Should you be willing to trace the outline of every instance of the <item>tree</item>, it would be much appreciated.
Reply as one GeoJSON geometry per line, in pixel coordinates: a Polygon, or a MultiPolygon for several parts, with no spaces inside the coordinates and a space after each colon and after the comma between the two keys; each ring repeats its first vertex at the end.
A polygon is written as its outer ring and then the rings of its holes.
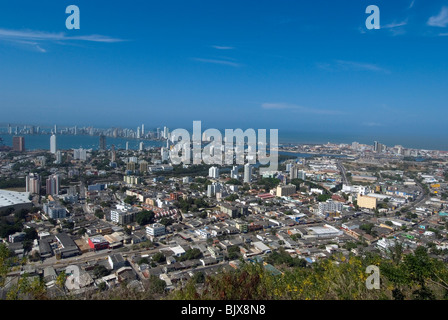
{"type": "Polygon", "coordinates": [[[96,278],[101,278],[110,274],[110,272],[105,266],[101,265],[94,266],[93,273],[96,278]]]}
{"type": "Polygon", "coordinates": [[[163,294],[165,291],[166,286],[166,282],[162,280],[158,277],[153,275],[151,275],[149,280],[150,284],[150,292],[153,293],[163,294]]]}
{"type": "Polygon", "coordinates": [[[166,261],[166,257],[160,252],[155,253],[152,257],[152,259],[154,262],[161,263],[165,261],[166,261]]]}
{"type": "Polygon", "coordinates": [[[81,236],[85,234],[87,231],[84,227],[82,228],[80,228],[77,233],[77,234],[81,236]]]}
{"type": "Polygon", "coordinates": [[[195,283],[204,283],[205,281],[205,274],[201,271],[194,273],[193,278],[195,283]]]}
{"type": "Polygon", "coordinates": [[[151,224],[155,221],[154,220],[155,215],[153,211],[144,210],[137,213],[136,218],[136,222],[140,224],[139,225],[143,226],[144,225],[151,224]]]}
{"type": "Polygon", "coordinates": [[[124,200],[124,202],[130,205],[135,205],[133,204],[137,203],[137,199],[136,196],[127,196],[124,200]]]}
{"type": "Polygon", "coordinates": [[[144,264],[149,264],[149,261],[147,257],[142,257],[144,258],[139,259],[139,261],[137,262],[139,265],[144,264]]]}
{"type": "Polygon", "coordinates": [[[103,219],[104,217],[104,212],[100,209],[96,209],[94,214],[95,214],[96,217],[100,219],[103,219]]]}

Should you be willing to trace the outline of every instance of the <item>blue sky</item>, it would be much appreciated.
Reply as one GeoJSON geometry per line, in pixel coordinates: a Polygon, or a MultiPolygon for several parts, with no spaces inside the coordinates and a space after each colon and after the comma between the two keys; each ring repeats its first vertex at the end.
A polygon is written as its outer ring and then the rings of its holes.
{"type": "Polygon", "coordinates": [[[0,122],[134,127],[142,123],[149,127],[162,126],[191,128],[193,120],[201,120],[204,127],[227,128],[275,128],[292,131],[354,133],[409,134],[448,138],[446,127],[448,86],[448,1],[403,0],[309,1],[137,1],[16,1],[0,2],[0,107],[2,111],[0,122]],[[381,30],[366,30],[366,6],[376,4],[381,12],[381,30]],[[76,4],[81,11],[81,30],[67,30],[65,7],[76,4]]]}

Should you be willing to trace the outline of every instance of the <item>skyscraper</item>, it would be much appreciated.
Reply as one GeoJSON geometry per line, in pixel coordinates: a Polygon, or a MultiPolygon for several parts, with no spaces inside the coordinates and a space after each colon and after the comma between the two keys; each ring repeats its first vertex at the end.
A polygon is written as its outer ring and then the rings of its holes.
{"type": "Polygon", "coordinates": [[[102,133],[99,138],[99,149],[102,150],[106,150],[106,138],[102,133]]]}
{"type": "Polygon", "coordinates": [[[47,180],[46,181],[46,194],[49,195],[57,195],[59,192],[60,183],[60,179],[58,175],[54,174],[50,176],[49,176],[47,180]]]}
{"type": "Polygon", "coordinates": [[[230,177],[233,179],[238,179],[238,166],[233,166],[233,167],[230,173],[230,177]]]}
{"type": "Polygon", "coordinates": [[[31,194],[40,194],[41,183],[41,179],[39,175],[34,173],[30,173],[27,177],[26,175],[26,192],[28,192],[31,194]]]}
{"type": "Polygon", "coordinates": [[[137,134],[136,138],[139,139],[141,138],[141,134],[140,127],[137,127],[137,134]]]}
{"type": "Polygon", "coordinates": [[[116,160],[116,154],[115,147],[116,146],[112,145],[111,150],[111,162],[115,162],[116,160]]]}
{"type": "Polygon", "coordinates": [[[244,183],[250,183],[251,181],[252,172],[252,168],[250,164],[248,163],[244,165],[244,183]]]}
{"type": "Polygon", "coordinates": [[[53,134],[50,138],[50,151],[52,154],[56,154],[57,148],[57,139],[55,134],[53,134]]]}
{"type": "Polygon", "coordinates": [[[299,178],[298,177],[298,167],[296,165],[292,165],[290,169],[290,178],[291,180],[299,178]]]}
{"type": "Polygon", "coordinates": [[[139,151],[143,151],[144,149],[144,144],[142,140],[139,144],[139,151]]]}
{"type": "Polygon", "coordinates": [[[144,136],[145,132],[144,124],[142,124],[141,135],[144,136]]]}
{"type": "Polygon", "coordinates": [[[81,148],[79,149],[74,149],[74,154],[73,158],[76,160],[80,160],[85,161],[87,160],[87,150],[81,148]]]}
{"type": "Polygon", "coordinates": [[[22,136],[14,136],[13,139],[13,151],[24,152],[25,150],[25,138],[22,136]]]}
{"type": "Polygon", "coordinates": [[[56,154],[56,159],[54,163],[57,164],[61,164],[62,162],[62,155],[61,151],[57,151],[56,154]]]}
{"type": "Polygon", "coordinates": [[[212,166],[214,167],[210,167],[209,172],[209,177],[216,179],[219,178],[219,168],[212,166]]]}

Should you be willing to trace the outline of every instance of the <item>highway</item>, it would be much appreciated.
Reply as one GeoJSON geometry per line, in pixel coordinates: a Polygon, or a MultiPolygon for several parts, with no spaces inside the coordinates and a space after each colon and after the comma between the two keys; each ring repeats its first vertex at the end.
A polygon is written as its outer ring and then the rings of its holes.
{"type": "Polygon", "coordinates": [[[338,160],[337,162],[337,166],[339,169],[340,170],[343,184],[347,185],[348,186],[350,185],[349,180],[347,178],[346,174],[346,170],[343,165],[341,161],[338,160]]]}

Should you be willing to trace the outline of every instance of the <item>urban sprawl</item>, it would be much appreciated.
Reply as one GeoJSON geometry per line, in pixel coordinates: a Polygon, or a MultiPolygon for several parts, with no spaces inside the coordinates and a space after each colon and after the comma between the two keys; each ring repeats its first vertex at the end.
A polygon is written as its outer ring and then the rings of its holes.
{"type": "Polygon", "coordinates": [[[375,141],[370,145],[354,142],[350,144],[280,144],[278,170],[259,174],[260,166],[247,164],[238,166],[196,165],[173,165],[170,160],[169,128],[145,132],[143,125],[136,130],[78,128],[60,129],[56,127],[48,133],[48,150],[26,150],[26,134],[42,134],[35,127],[17,128],[8,127],[7,133],[13,136],[11,146],[0,145],[0,245],[6,248],[10,263],[1,275],[0,297],[5,300],[26,274],[29,281],[37,280],[44,285],[46,296],[53,297],[69,294],[75,296],[98,290],[106,291],[122,285],[144,292],[152,284],[155,293],[175,291],[190,279],[239,268],[242,263],[256,261],[273,274],[282,274],[281,268],[267,258],[277,251],[310,265],[336,254],[360,256],[372,251],[384,255],[398,242],[402,244],[405,252],[412,252],[419,246],[429,247],[433,256],[444,261],[448,258],[448,243],[447,238],[448,152],[405,148],[401,146],[387,146],[375,141]],[[85,134],[98,136],[98,149],[58,150],[58,137],[65,134],[85,134]],[[109,136],[141,139],[139,149],[106,147],[109,136]],[[144,139],[161,140],[164,147],[145,147],[144,139]]]}

